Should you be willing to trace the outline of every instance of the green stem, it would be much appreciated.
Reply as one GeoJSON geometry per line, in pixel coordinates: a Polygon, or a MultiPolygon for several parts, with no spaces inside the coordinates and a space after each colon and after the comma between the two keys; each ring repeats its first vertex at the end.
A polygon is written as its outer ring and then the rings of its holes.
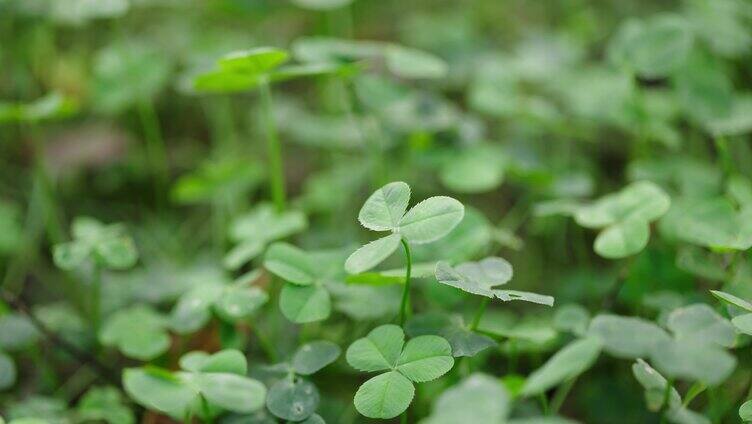
{"type": "Polygon", "coordinates": [[[560,409],[564,402],[564,401],[574,385],[577,379],[576,377],[575,377],[568,380],[556,390],[556,391],[550,405],[549,412],[550,415],[556,415],[560,409]]]}
{"type": "Polygon", "coordinates": [[[491,299],[487,297],[483,297],[483,298],[476,312],[470,327],[470,330],[473,331],[477,330],[478,327],[487,306],[490,300],[491,299]]]}
{"type": "Polygon", "coordinates": [[[539,399],[544,416],[549,414],[548,400],[544,392],[539,395],[539,399]]]}
{"type": "Polygon", "coordinates": [[[695,398],[700,394],[705,391],[707,387],[704,383],[697,381],[690,388],[686,393],[685,398],[683,402],[683,406],[687,407],[691,402],[695,398]]]}
{"type": "Polygon", "coordinates": [[[209,423],[213,423],[213,418],[211,417],[211,413],[208,402],[204,396],[200,394],[200,399],[203,417],[203,421],[209,423]]]}
{"type": "Polygon", "coordinates": [[[718,155],[719,160],[725,177],[727,178],[734,173],[735,165],[731,154],[729,148],[726,138],[720,135],[716,136],[713,139],[718,155]]]}
{"type": "Polygon", "coordinates": [[[262,119],[266,128],[268,161],[270,169],[270,175],[269,179],[271,196],[276,209],[279,213],[285,209],[285,184],[281,145],[277,132],[273,111],[273,102],[269,82],[265,81],[260,84],[260,89],[262,112],[263,116],[262,119]]]}
{"type": "Polygon", "coordinates": [[[91,296],[91,322],[95,338],[96,338],[99,331],[101,320],[101,298],[102,290],[101,269],[99,265],[95,264],[94,267],[93,272],[91,296]]]}
{"type": "Polygon", "coordinates": [[[400,308],[400,313],[399,318],[400,326],[404,327],[405,322],[408,314],[409,304],[409,297],[411,282],[411,271],[412,263],[411,254],[410,250],[409,245],[403,238],[401,242],[403,246],[407,262],[405,280],[401,303],[400,308]]]}
{"type": "Polygon", "coordinates": [[[403,424],[407,424],[408,420],[408,414],[407,409],[402,415],[401,413],[400,423],[403,424]]]}
{"type": "Polygon", "coordinates": [[[263,331],[261,331],[259,325],[253,327],[257,339],[261,348],[264,352],[271,363],[278,363],[278,356],[275,348],[263,331]]]}
{"type": "Polygon", "coordinates": [[[669,404],[668,406],[671,390],[673,386],[673,379],[668,379],[664,391],[661,405],[660,414],[660,424],[666,424],[666,413],[669,408],[669,404]]]}
{"type": "Polygon", "coordinates": [[[54,244],[63,242],[65,232],[63,228],[59,205],[55,196],[55,184],[48,171],[44,158],[44,152],[41,146],[36,126],[29,126],[29,135],[31,142],[34,155],[34,167],[33,172],[34,180],[34,184],[38,185],[40,192],[45,224],[50,242],[54,244]]]}
{"type": "Polygon", "coordinates": [[[166,189],[169,177],[169,171],[166,146],[162,133],[159,118],[154,107],[153,102],[149,99],[143,99],[137,103],[137,110],[144,134],[146,144],[145,147],[147,159],[150,169],[151,174],[155,181],[157,201],[160,202],[162,198],[161,196],[166,189]]]}

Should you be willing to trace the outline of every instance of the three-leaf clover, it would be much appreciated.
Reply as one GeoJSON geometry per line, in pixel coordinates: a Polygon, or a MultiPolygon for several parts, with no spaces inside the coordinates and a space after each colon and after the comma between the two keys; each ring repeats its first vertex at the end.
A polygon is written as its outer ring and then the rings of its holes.
{"type": "Polygon", "coordinates": [[[163,316],[149,307],[141,305],[137,305],[116,312],[106,320],[98,335],[100,342],[106,346],[115,346],[126,356],[144,361],[153,359],[166,352],[170,345],[170,338],[167,330],[169,321],[163,316]]]}
{"type": "Polygon", "coordinates": [[[55,245],[53,249],[53,260],[58,267],[65,270],[73,270],[90,263],[98,267],[120,270],[132,267],[138,259],[138,253],[132,238],[125,233],[124,227],[120,224],[105,225],[92,218],[86,217],[77,217],[71,227],[73,237],[72,241],[55,245]]]}
{"type": "Polygon", "coordinates": [[[640,251],[647,245],[650,231],[649,224],[664,215],[668,210],[671,203],[670,197],[658,186],[648,181],[640,181],[631,184],[617,193],[607,195],[590,204],[577,208],[574,215],[575,221],[580,225],[588,228],[603,229],[596,238],[594,244],[594,251],[605,258],[621,258],[632,255],[640,251]]]}
{"type": "Polygon", "coordinates": [[[315,252],[309,253],[289,244],[279,242],[269,247],[265,256],[264,265],[269,271],[287,281],[281,292],[279,302],[280,309],[285,317],[296,323],[305,323],[327,319],[331,312],[331,298],[326,285],[341,273],[342,258],[337,253],[321,252],[315,252]]]}
{"type": "Polygon", "coordinates": [[[370,379],[360,386],[355,395],[354,402],[356,409],[363,415],[370,418],[390,419],[396,417],[407,409],[413,398],[415,389],[413,382],[426,382],[440,377],[453,368],[454,361],[449,343],[442,337],[431,335],[420,336],[412,339],[406,344],[403,330],[395,325],[383,325],[371,331],[367,336],[352,343],[346,353],[347,362],[356,369],[369,372],[386,371],[370,379]]]}
{"type": "Polygon", "coordinates": [[[352,274],[361,273],[373,268],[387,258],[399,247],[400,243],[421,244],[433,242],[447,235],[464,217],[464,206],[458,201],[448,196],[435,196],[424,200],[407,211],[407,207],[410,199],[410,188],[405,182],[392,182],[375,191],[365,202],[359,213],[358,220],[364,227],[373,231],[389,231],[391,234],[366,244],[354,252],[345,262],[345,269],[352,274]]]}
{"type": "Polygon", "coordinates": [[[205,420],[209,420],[225,410],[241,413],[249,413],[263,407],[266,394],[266,387],[256,380],[246,377],[247,369],[246,359],[240,351],[229,349],[211,355],[204,352],[195,351],[187,353],[180,358],[180,366],[184,371],[173,372],[152,366],[126,369],[123,375],[124,388],[132,399],[147,408],[165,413],[175,418],[185,420],[195,415],[205,420]]]}
{"type": "Polygon", "coordinates": [[[171,328],[182,335],[198,330],[207,324],[214,312],[222,320],[232,323],[250,316],[268,301],[268,294],[258,287],[248,286],[246,282],[254,279],[259,273],[255,271],[230,284],[218,283],[203,284],[197,286],[181,296],[175,305],[171,313],[171,328]]]}
{"type": "Polygon", "coordinates": [[[236,92],[252,90],[263,84],[284,81],[300,77],[332,73],[342,70],[341,66],[330,64],[313,64],[281,66],[290,58],[287,51],[271,47],[258,47],[250,49],[231,52],[225,55],[218,60],[216,69],[198,75],[194,80],[194,88],[199,91],[210,92],[236,92]]]}
{"type": "Polygon", "coordinates": [[[489,257],[477,262],[466,262],[454,267],[442,260],[436,264],[435,275],[438,281],[443,284],[458,288],[466,292],[491,298],[497,298],[503,301],[520,300],[551,306],[555,303],[553,297],[523,291],[503,290],[494,288],[505,284],[512,279],[513,271],[511,264],[503,258],[495,257],[489,257]]]}
{"type": "Polygon", "coordinates": [[[263,204],[236,219],[230,227],[230,236],[232,240],[238,243],[224,258],[224,266],[231,270],[236,270],[264,251],[267,245],[273,241],[284,238],[301,231],[307,227],[307,218],[301,211],[293,211],[277,212],[271,204],[263,204]]]}

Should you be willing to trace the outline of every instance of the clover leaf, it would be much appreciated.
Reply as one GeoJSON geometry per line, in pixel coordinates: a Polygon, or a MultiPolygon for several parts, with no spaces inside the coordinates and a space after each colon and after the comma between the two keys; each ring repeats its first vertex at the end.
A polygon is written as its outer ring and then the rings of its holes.
{"type": "Polygon", "coordinates": [[[172,329],[181,334],[185,334],[198,330],[207,324],[213,313],[224,321],[232,323],[249,317],[268,301],[268,294],[260,288],[246,285],[246,281],[255,279],[256,271],[249,279],[247,275],[244,279],[229,284],[215,283],[197,286],[181,296],[173,308],[170,318],[170,325],[172,329]]]}
{"type": "Polygon", "coordinates": [[[180,364],[184,371],[172,372],[152,366],[126,369],[123,375],[124,388],[131,398],[148,409],[159,411],[177,419],[184,419],[195,414],[205,420],[211,419],[224,410],[242,413],[249,413],[260,409],[264,404],[266,389],[264,385],[256,380],[246,377],[247,366],[246,359],[240,351],[230,349],[221,351],[211,355],[201,352],[190,352],[181,357],[180,364]]]}
{"type": "Polygon", "coordinates": [[[86,217],[77,217],[73,222],[72,227],[73,241],[56,244],[53,248],[53,260],[58,267],[65,270],[75,270],[88,263],[92,263],[96,266],[117,270],[129,269],[138,261],[138,253],[132,238],[126,234],[122,225],[118,224],[105,225],[92,218],[86,217]]]}
{"type": "Polygon", "coordinates": [[[625,317],[609,314],[596,315],[590,323],[587,335],[599,339],[605,351],[617,357],[633,359],[649,356],[659,341],[670,338],[668,333],[660,327],[649,321],[635,317],[625,317]]]}
{"type": "Polygon", "coordinates": [[[405,331],[409,336],[414,337],[425,335],[437,335],[446,339],[450,344],[453,357],[471,357],[488,348],[496,345],[496,343],[492,338],[475,332],[469,329],[463,321],[461,316],[450,316],[446,314],[436,313],[427,313],[412,317],[405,325],[405,331]]]}
{"type": "Polygon", "coordinates": [[[429,335],[415,337],[405,344],[403,330],[395,325],[383,325],[373,330],[365,337],[355,341],[347,350],[346,357],[349,364],[360,371],[388,371],[372,378],[361,385],[355,395],[354,402],[356,409],[365,417],[386,419],[393,418],[405,411],[411,403],[415,391],[413,382],[426,382],[440,377],[450,370],[454,364],[451,348],[447,340],[439,336],[429,335]]]}
{"type": "Polygon", "coordinates": [[[433,242],[447,235],[464,217],[464,206],[457,200],[444,196],[431,197],[419,203],[406,212],[410,197],[410,188],[405,182],[392,182],[375,191],[365,202],[358,215],[358,220],[365,228],[375,231],[390,231],[392,234],[368,243],[351,254],[345,262],[345,269],[352,274],[365,272],[382,262],[396,250],[401,242],[420,244],[433,242]]]}
{"type": "Polygon", "coordinates": [[[642,250],[647,244],[649,237],[649,226],[650,222],[659,218],[667,212],[671,203],[669,196],[658,186],[648,181],[640,181],[631,184],[617,193],[607,195],[588,205],[577,207],[574,214],[575,221],[580,225],[588,228],[603,229],[596,238],[594,244],[594,249],[600,256],[611,259],[620,258],[632,255],[642,250]]]}
{"type": "Polygon", "coordinates": [[[665,408],[668,421],[678,424],[694,423],[701,424],[711,423],[707,418],[686,408],[682,403],[681,396],[674,387],[669,387],[668,405],[663,405],[669,383],[665,378],[642,359],[637,359],[632,368],[635,377],[645,390],[645,397],[648,408],[652,411],[657,412],[665,408]]]}
{"type": "Polygon", "coordinates": [[[287,281],[281,292],[279,301],[280,309],[285,317],[296,323],[304,323],[318,321],[328,318],[331,312],[331,298],[327,284],[340,276],[342,260],[338,252],[307,252],[286,243],[275,243],[268,249],[264,259],[264,266],[272,273],[287,281]]]}
{"type": "Polygon", "coordinates": [[[503,301],[520,300],[551,306],[555,303],[553,297],[526,292],[510,290],[502,290],[495,287],[505,284],[511,280],[513,273],[512,266],[505,259],[497,257],[489,257],[477,262],[467,262],[453,267],[446,262],[441,261],[436,264],[435,273],[436,278],[440,283],[461,289],[466,292],[491,298],[497,298],[503,301]]]}
{"type": "Polygon", "coordinates": [[[532,373],[526,380],[521,392],[522,395],[527,396],[536,395],[544,392],[550,388],[579,375],[591,367],[597,359],[602,348],[602,344],[597,338],[587,337],[573,342],[566,346],[551,357],[543,366],[532,373]]]}
{"type": "Polygon", "coordinates": [[[660,223],[660,229],[662,233],[676,239],[697,245],[715,249],[748,250],[752,245],[752,207],[746,206],[737,210],[729,199],[725,197],[685,197],[677,200],[660,223]]]}
{"type": "Polygon", "coordinates": [[[504,423],[511,409],[511,396],[499,380],[486,374],[476,373],[465,378],[458,384],[444,391],[436,400],[431,414],[425,422],[429,424],[444,424],[477,422],[498,423],[504,423]]]}
{"type": "Polygon", "coordinates": [[[239,243],[224,256],[224,266],[231,270],[236,270],[263,252],[267,245],[272,242],[289,236],[305,229],[308,225],[306,217],[301,211],[295,211],[277,212],[271,204],[262,204],[246,214],[239,216],[230,226],[230,236],[232,240],[239,243]]]}
{"type": "Polygon", "coordinates": [[[126,356],[144,361],[153,359],[166,352],[170,345],[170,338],[167,332],[168,323],[167,319],[147,306],[137,305],[116,312],[106,320],[98,335],[100,342],[106,346],[115,346],[126,356]]]}

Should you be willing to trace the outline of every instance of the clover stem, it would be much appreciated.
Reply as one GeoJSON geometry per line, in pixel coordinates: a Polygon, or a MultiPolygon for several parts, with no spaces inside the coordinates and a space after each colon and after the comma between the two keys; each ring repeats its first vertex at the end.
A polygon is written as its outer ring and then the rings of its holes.
{"type": "Polygon", "coordinates": [[[713,138],[714,145],[715,145],[719,161],[725,177],[726,178],[733,174],[735,168],[732,156],[729,150],[729,147],[726,138],[720,135],[718,135],[713,138]]]}
{"type": "Polygon", "coordinates": [[[162,195],[166,189],[168,183],[169,173],[166,148],[165,142],[162,133],[159,118],[154,107],[153,102],[149,99],[142,99],[137,106],[137,110],[142,127],[146,144],[145,145],[146,157],[155,185],[155,198],[158,205],[163,201],[162,195]]]}
{"type": "Polygon", "coordinates": [[[279,213],[285,209],[285,189],[284,172],[282,160],[282,153],[280,141],[278,137],[277,130],[273,113],[273,101],[270,86],[268,81],[263,81],[259,87],[261,100],[262,120],[266,128],[267,144],[267,152],[270,171],[269,180],[271,196],[276,209],[279,213]]]}
{"type": "Polygon", "coordinates": [[[483,297],[479,306],[476,312],[470,327],[470,331],[475,331],[478,327],[487,306],[490,300],[491,299],[487,297],[483,297]]]}
{"type": "Polygon", "coordinates": [[[408,420],[408,412],[407,410],[401,414],[400,421],[401,424],[407,424],[408,420]]]}
{"type": "Polygon", "coordinates": [[[102,293],[101,269],[98,264],[94,264],[92,281],[91,306],[91,322],[94,333],[94,337],[96,338],[99,331],[101,318],[101,293],[102,293]]]}
{"type": "Polygon", "coordinates": [[[200,399],[203,417],[205,421],[205,422],[210,423],[214,422],[211,416],[211,413],[208,402],[204,396],[203,395],[200,395],[200,399]]]}
{"type": "Polygon", "coordinates": [[[700,381],[696,381],[690,388],[686,394],[685,398],[682,404],[686,407],[690,404],[692,400],[707,389],[706,385],[700,381]]]}
{"type": "Polygon", "coordinates": [[[29,137],[32,147],[34,158],[33,174],[35,186],[39,187],[40,198],[44,217],[45,227],[47,231],[50,242],[54,244],[64,241],[64,233],[59,205],[55,196],[55,184],[48,171],[45,161],[43,148],[41,147],[38,132],[38,128],[33,124],[28,127],[29,137]]]}
{"type": "Polygon", "coordinates": [[[673,379],[669,378],[666,382],[666,386],[664,390],[660,411],[660,424],[666,424],[666,413],[669,408],[669,404],[668,406],[671,391],[673,384],[673,379]]]}
{"type": "Polygon", "coordinates": [[[575,377],[569,379],[562,385],[557,389],[552,400],[550,404],[549,413],[551,415],[556,415],[563,404],[567,396],[576,382],[577,378],[575,377]]]}
{"type": "Polygon", "coordinates": [[[405,254],[406,260],[406,270],[405,281],[400,308],[399,322],[401,327],[404,327],[405,322],[407,317],[409,306],[409,297],[411,282],[411,269],[412,263],[411,254],[408,242],[402,238],[401,242],[403,246],[405,254]]]}

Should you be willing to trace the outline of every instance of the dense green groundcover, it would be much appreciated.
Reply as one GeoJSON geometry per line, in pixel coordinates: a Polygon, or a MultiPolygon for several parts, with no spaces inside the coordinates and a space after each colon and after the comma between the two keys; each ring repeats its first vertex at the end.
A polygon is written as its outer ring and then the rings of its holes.
{"type": "Polygon", "coordinates": [[[752,421],[752,93],[752,1],[743,0],[0,0],[0,423],[224,423],[620,424],[645,423],[702,424],[752,421]]]}

